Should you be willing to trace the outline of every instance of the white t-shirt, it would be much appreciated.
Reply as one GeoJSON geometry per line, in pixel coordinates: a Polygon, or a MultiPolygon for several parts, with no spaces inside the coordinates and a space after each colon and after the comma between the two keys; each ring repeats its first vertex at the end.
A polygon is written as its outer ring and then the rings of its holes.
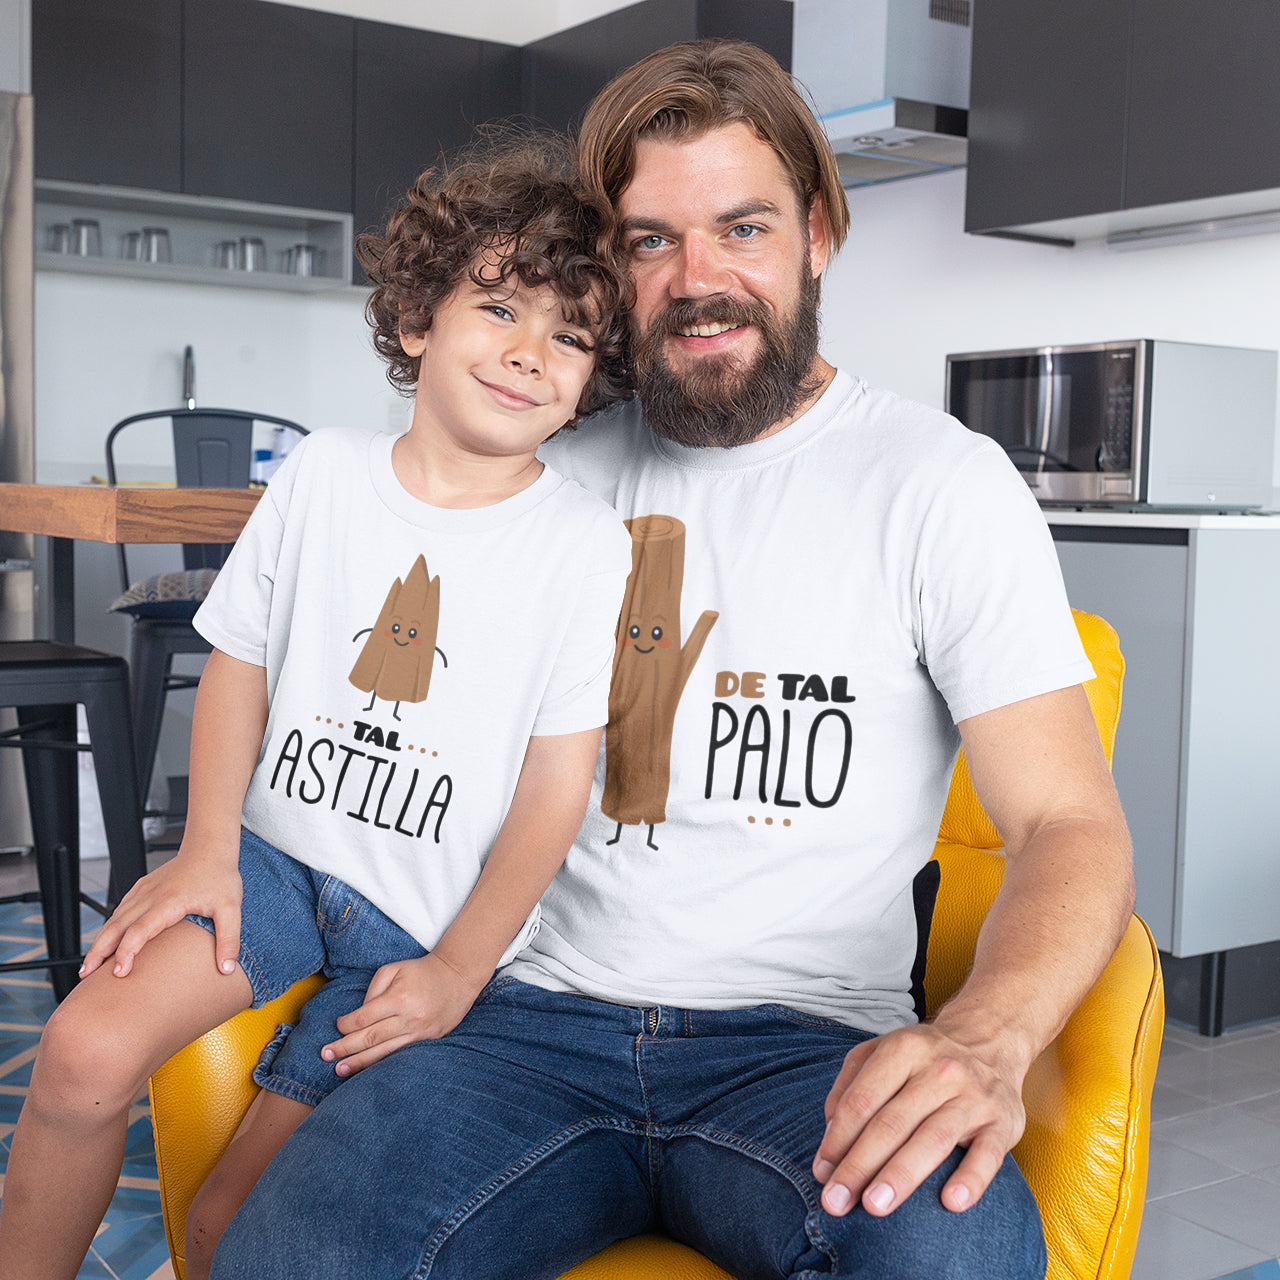
{"type": "MultiPolygon", "coordinates": [[[[433,508],[409,496],[393,475],[391,435],[328,428],[296,446],[262,498],[194,622],[201,635],[232,657],[267,668],[269,715],[263,748],[245,799],[243,824],[290,856],[352,885],[427,948],[434,946],[471,891],[509,805],[530,736],[579,732],[604,724],[616,618],[630,561],[629,538],[613,510],[549,467],[526,490],[492,506],[460,510],[433,508]]],[[[516,940],[523,943],[536,931],[536,909],[516,940]]]]}
{"type": "Polygon", "coordinates": [[[775,1002],[878,1032],[914,1021],[910,976],[918,942],[911,883],[932,852],[959,738],[954,722],[1092,676],[1070,616],[1047,526],[1025,484],[997,446],[944,415],[839,374],[814,407],[783,432],[737,449],[689,449],[652,437],[634,410],[614,413],[543,449],[553,464],[614,505],[646,539],[621,615],[630,643],[616,660],[610,724],[584,829],[543,903],[542,930],[507,971],[528,982],[626,1004],[732,1008],[775,1002]]]}

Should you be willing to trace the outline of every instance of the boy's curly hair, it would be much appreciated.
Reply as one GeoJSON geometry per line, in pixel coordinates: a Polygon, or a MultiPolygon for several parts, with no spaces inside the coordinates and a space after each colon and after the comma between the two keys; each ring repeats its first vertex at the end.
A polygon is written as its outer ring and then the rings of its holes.
{"type": "Polygon", "coordinates": [[[626,397],[632,390],[626,310],[632,296],[624,262],[613,242],[613,214],[606,204],[586,198],[577,184],[568,140],[507,129],[487,134],[443,169],[423,172],[408,193],[404,204],[391,213],[384,236],[364,232],[356,238],[356,252],[374,287],[366,307],[376,350],[388,361],[387,380],[408,394],[418,381],[420,358],[410,357],[401,346],[399,334],[427,332],[437,311],[467,274],[481,288],[549,285],[559,293],[567,320],[591,332],[595,362],[576,409],[582,417],[626,397]]]}

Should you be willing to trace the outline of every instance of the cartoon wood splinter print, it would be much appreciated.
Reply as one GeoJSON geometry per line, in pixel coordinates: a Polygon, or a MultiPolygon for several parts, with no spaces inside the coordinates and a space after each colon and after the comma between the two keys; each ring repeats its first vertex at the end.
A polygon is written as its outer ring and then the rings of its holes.
{"type": "Polygon", "coordinates": [[[422,703],[428,695],[435,654],[439,652],[446,668],[448,659],[436,646],[440,603],[440,578],[430,578],[424,556],[420,554],[403,580],[396,578],[387,595],[375,625],[356,633],[352,641],[369,634],[349,676],[349,682],[358,689],[373,694],[365,711],[371,710],[378,697],[394,703],[392,715],[398,720],[400,702],[422,703]]]}
{"type": "Polygon", "coordinates": [[[604,814],[619,825],[610,845],[619,841],[623,825],[648,825],[647,846],[656,849],[653,839],[654,825],[664,821],[670,778],[671,741],[679,699],[719,612],[703,611],[685,644],[681,647],[680,604],[684,572],[685,524],[673,517],[655,514],[625,521],[632,537],[632,565],[617,632],[606,734],[606,779],[601,805],[604,814]]]}

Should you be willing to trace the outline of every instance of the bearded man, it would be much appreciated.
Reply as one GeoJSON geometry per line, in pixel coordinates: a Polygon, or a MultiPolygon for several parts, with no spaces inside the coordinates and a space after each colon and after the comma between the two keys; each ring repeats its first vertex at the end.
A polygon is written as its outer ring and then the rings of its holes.
{"type": "Polygon", "coordinates": [[[663,804],[601,804],[607,778],[629,762],[604,759],[584,828],[543,905],[542,929],[445,1040],[409,1045],[359,1075],[316,1110],[273,1164],[223,1242],[214,1276],[551,1278],[616,1238],[656,1229],[692,1245],[738,1277],[1043,1277],[1046,1256],[1034,1201],[1008,1153],[1022,1132],[1021,1081],[1111,956],[1133,906],[1129,841],[1081,684],[1091,673],[1069,615],[1052,546],[1035,501],[999,449],[940,413],[872,389],[818,354],[819,278],[847,232],[848,214],[826,137],[787,76],[761,51],[737,42],[696,42],[660,51],[623,73],[597,97],[582,126],[579,160],[586,185],[616,208],[632,272],[638,405],[585,425],[543,456],[612,502],[633,527],[633,580],[620,622],[615,672],[681,656],[675,675],[628,702],[624,751],[664,750],[663,804]],[[960,742],[984,804],[1006,840],[1007,874],[963,989],[927,1023],[914,974],[928,936],[930,855],[960,742]]]}

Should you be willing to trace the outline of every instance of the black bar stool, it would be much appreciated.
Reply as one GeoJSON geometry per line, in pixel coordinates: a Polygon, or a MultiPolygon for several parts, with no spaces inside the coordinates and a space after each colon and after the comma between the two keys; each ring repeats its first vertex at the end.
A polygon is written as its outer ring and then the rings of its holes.
{"type": "Polygon", "coordinates": [[[0,970],[49,969],[57,1000],[62,1000],[78,980],[76,972],[82,959],[79,913],[81,902],[105,915],[146,871],[141,808],[130,715],[128,668],[123,658],[72,645],[50,641],[0,641],[0,706],[16,707],[19,726],[0,735],[0,746],[22,750],[37,865],[39,892],[0,897],[0,902],[40,901],[43,913],[48,959],[1,963],[0,970]],[[78,776],[74,752],[92,750],[111,868],[107,905],[98,902],[80,892],[78,776]],[[86,747],[77,743],[76,704],[85,706],[90,742],[86,747]]]}

